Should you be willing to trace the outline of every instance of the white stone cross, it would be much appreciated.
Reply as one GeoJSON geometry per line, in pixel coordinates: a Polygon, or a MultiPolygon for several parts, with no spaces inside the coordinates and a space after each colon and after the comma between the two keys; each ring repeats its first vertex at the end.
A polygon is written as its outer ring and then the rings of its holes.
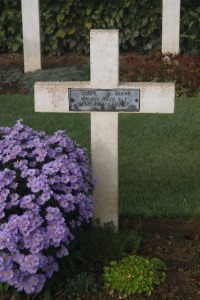
{"type": "MultiPolygon", "coordinates": [[[[35,112],[58,112],[69,113],[74,111],[69,111],[69,95],[70,89],[100,89],[104,90],[115,89],[115,91],[122,90],[127,91],[135,89],[140,90],[140,109],[139,113],[173,113],[174,109],[175,87],[174,83],[157,83],[153,82],[147,83],[119,82],[119,37],[118,30],[91,30],[90,35],[90,52],[91,80],[87,82],[37,82],[35,85],[35,112]]],[[[95,202],[94,219],[99,219],[101,223],[113,222],[118,229],[118,112],[100,111],[86,111],[91,113],[91,150],[93,174],[97,179],[98,183],[94,191],[95,202]]]]}
{"type": "Polygon", "coordinates": [[[24,72],[31,72],[42,69],[41,68],[41,52],[40,29],[40,21],[39,4],[39,0],[21,0],[22,17],[23,37],[24,62],[24,72]]]}
{"type": "Polygon", "coordinates": [[[163,4],[162,23],[162,53],[168,53],[177,54],[179,53],[180,27],[180,8],[181,0],[163,0],[163,4]]]}

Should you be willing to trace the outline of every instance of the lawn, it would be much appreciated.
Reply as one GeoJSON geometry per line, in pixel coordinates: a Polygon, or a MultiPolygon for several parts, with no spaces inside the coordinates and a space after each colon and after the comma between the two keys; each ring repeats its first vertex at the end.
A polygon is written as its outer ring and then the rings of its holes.
{"type": "Polygon", "coordinates": [[[120,115],[120,131],[119,136],[120,146],[119,150],[120,176],[120,210],[122,214],[136,215],[150,217],[195,217],[200,216],[200,112],[200,98],[176,98],[175,114],[171,115],[120,115]]]}
{"type": "MultiPolygon", "coordinates": [[[[123,215],[146,217],[169,218],[187,218],[200,216],[200,115],[200,98],[183,98],[176,98],[175,114],[171,115],[121,114],[119,117],[119,200],[120,214],[123,215]]],[[[50,134],[59,129],[66,130],[67,134],[79,143],[82,147],[86,147],[90,150],[90,121],[89,114],[73,114],[35,113],[33,97],[21,95],[2,95],[0,98],[0,126],[12,126],[16,120],[22,118],[25,124],[39,130],[45,131],[50,134]]]]}

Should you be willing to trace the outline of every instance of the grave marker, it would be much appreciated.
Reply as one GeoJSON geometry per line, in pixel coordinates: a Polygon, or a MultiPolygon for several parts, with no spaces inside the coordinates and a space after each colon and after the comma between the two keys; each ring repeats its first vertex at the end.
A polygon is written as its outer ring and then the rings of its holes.
{"type": "Polygon", "coordinates": [[[162,24],[162,53],[168,53],[177,54],[179,53],[180,27],[180,6],[181,0],[163,0],[162,24]]]}
{"type": "Polygon", "coordinates": [[[37,82],[35,85],[35,112],[50,112],[81,113],[90,112],[91,116],[91,150],[93,175],[97,177],[98,183],[94,191],[95,203],[94,219],[99,219],[101,223],[111,222],[111,220],[118,229],[118,115],[119,111],[131,113],[173,113],[174,109],[175,86],[174,83],[157,83],[153,82],[147,83],[119,82],[119,39],[118,30],[91,30],[90,36],[91,76],[90,82],[37,82]],[[77,111],[71,109],[75,103],[77,111]],[[105,106],[102,110],[100,103],[105,106]],[[128,100],[130,95],[132,100],[128,100]],[[124,100],[127,102],[125,106],[124,100]],[[135,108],[132,107],[134,103],[135,108]],[[86,111],[83,107],[87,108],[86,111]]]}
{"type": "Polygon", "coordinates": [[[40,30],[40,21],[39,4],[39,0],[21,0],[22,18],[23,36],[23,40],[24,62],[24,72],[31,72],[42,69],[41,68],[41,53],[40,30]]]}

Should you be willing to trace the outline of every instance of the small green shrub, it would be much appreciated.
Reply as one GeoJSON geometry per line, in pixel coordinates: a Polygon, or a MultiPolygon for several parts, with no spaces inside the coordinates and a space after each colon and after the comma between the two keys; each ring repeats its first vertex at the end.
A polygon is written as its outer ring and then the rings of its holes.
{"type": "Polygon", "coordinates": [[[0,70],[0,86],[4,86],[13,87],[13,86],[18,87],[19,90],[24,93],[33,93],[34,89],[34,86],[35,82],[40,81],[80,81],[89,80],[89,75],[88,66],[86,66],[85,69],[78,69],[75,67],[71,67],[51,69],[35,71],[36,72],[22,73],[20,70],[16,69],[12,69],[8,71],[2,70],[0,70]]]}
{"type": "Polygon", "coordinates": [[[66,292],[66,299],[77,299],[77,297],[78,297],[86,295],[97,292],[97,286],[95,281],[93,277],[84,272],[77,275],[77,276],[71,279],[68,279],[67,283],[66,292]]]}
{"type": "Polygon", "coordinates": [[[154,289],[154,285],[158,285],[164,281],[166,276],[165,272],[166,268],[164,262],[156,258],[151,259],[147,259],[139,256],[130,256],[118,261],[112,261],[109,266],[104,268],[104,275],[103,275],[105,287],[111,295],[116,291],[121,292],[123,299],[133,294],[145,292],[149,297],[154,289]]]}
{"type": "Polygon", "coordinates": [[[17,69],[13,69],[11,70],[0,70],[0,80],[1,84],[3,82],[5,85],[12,86],[12,85],[17,83],[20,82],[23,76],[22,72],[19,72],[21,71],[17,69]]]}
{"type": "Polygon", "coordinates": [[[60,68],[45,70],[41,70],[24,74],[21,80],[22,87],[30,93],[33,93],[34,85],[35,82],[40,81],[81,81],[88,80],[88,75],[86,74],[87,70],[80,70],[75,67],[67,67],[65,68],[60,68]]]}
{"type": "Polygon", "coordinates": [[[21,91],[21,82],[23,77],[23,73],[19,70],[17,69],[14,69],[10,70],[0,70],[0,93],[5,93],[3,94],[9,93],[11,87],[11,91],[13,94],[13,92],[17,93],[21,91]]]}

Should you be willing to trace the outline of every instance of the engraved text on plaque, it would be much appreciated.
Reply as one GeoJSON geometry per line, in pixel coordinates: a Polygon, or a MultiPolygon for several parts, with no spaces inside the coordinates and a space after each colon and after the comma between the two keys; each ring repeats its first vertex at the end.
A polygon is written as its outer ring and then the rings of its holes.
{"type": "Polygon", "coordinates": [[[104,89],[69,89],[69,106],[70,104],[69,110],[72,111],[140,111],[140,90],[134,89],[108,89],[110,90],[104,89]]]}

